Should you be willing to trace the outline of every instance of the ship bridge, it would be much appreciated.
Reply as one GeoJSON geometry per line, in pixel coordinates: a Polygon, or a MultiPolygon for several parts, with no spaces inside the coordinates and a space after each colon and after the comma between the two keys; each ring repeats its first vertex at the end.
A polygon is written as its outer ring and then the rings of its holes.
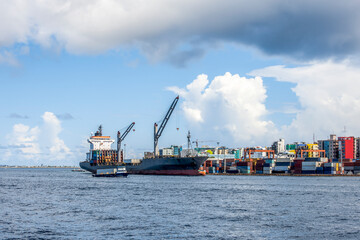
{"type": "Polygon", "coordinates": [[[90,150],[111,150],[111,145],[116,141],[112,139],[111,140],[110,136],[91,136],[89,140],[88,138],[88,142],[90,143],[90,150]]]}

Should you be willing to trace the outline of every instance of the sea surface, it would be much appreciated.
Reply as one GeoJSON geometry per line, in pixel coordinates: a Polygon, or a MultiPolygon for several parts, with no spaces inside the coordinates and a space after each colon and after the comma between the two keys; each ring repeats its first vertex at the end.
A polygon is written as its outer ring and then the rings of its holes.
{"type": "Polygon", "coordinates": [[[273,176],[207,176],[203,177],[130,175],[126,178],[93,178],[90,173],[74,172],[69,169],[0,169],[0,239],[360,239],[360,177],[295,177],[273,176]]]}

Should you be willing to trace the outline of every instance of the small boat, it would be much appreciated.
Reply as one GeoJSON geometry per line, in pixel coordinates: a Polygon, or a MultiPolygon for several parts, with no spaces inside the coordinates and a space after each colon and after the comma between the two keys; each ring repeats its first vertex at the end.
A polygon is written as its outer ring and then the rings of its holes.
{"type": "Polygon", "coordinates": [[[77,168],[70,170],[73,172],[87,172],[85,170],[77,168]]]}
{"type": "Polygon", "coordinates": [[[127,171],[126,170],[125,166],[118,166],[117,168],[101,169],[97,169],[96,173],[95,173],[91,176],[96,177],[127,177],[128,175],[127,171]]]}

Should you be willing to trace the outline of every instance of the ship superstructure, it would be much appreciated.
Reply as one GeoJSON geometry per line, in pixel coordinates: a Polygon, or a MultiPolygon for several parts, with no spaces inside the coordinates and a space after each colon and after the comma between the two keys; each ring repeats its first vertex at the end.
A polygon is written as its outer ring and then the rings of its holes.
{"type": "Polygon", "coordinates": [[[124,165],[123,160],[123,153],[121,149],[121,143],[136,123],[132,122],[129,126],[125,132],[121,136],[118,130],[118,142],[116,150],[111,148],[112,144],[116,141],[107,136],[102,136],[102,126],[100,125],[98,130],[95,135],[90,137],[88,141],[90,144],[90,149],[86,156],[86,161],[92,166],[109,166],[116,165],[114,166],[124,165]]]}

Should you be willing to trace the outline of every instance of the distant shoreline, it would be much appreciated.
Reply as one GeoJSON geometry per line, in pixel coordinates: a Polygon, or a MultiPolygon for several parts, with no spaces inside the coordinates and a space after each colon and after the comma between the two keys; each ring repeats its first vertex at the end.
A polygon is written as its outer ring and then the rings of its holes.
{"type": "MultiPolygon", "coordinates": [[[[279,176],[300,177],[360,177],[360,175],[351,175],[331,174],[283,174],[279,173],[275,174],[256,174],[234,173],[236,174],[230,173],[209,173],[205,175],[215,175],[221,176],[219,175],[232,176],[279,176]]],[[[80,167],[72,166],[0,166],[0,169],[4,169],[8,168],[10,169],[19,168],[17,169],[25,168],[40,169],[57,168],[62,169],[60,168],[69,169],[81,169],[80,167]]]]}

